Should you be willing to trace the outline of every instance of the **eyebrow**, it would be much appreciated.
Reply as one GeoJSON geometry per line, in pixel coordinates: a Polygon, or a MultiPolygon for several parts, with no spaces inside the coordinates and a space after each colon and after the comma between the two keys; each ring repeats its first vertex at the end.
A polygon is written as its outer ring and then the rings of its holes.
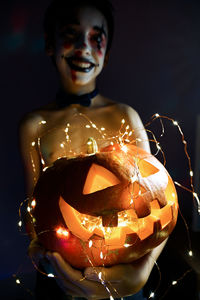
{"type": "MultiPolygon", "coordinates": [[[[66,26],[80,25],[80,22],[75,18],[71,18],[67,24],[64,24],[64,22],[60,24],[61,26],[59,27],[66,27],[64,26],[68,27],[66,26]]],[[[104,34],[107,38],[107,34],[106,33],[103,24],[101,27],[97,25],[93,26],[93,28],[94,30],[100,32],[98,33],[104,34]]]]}

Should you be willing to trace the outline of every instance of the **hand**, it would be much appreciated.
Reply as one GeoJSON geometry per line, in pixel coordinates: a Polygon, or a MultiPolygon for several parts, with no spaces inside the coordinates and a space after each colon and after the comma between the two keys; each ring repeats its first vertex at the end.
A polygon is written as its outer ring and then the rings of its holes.
{"type": "Polygon", "coordinates": [[[46,275],[50,274],[48,273],[53,273],[53,269],[51,265],[45,255],[46,255],[46,250],[39,242],[38,238],[36,237],[30,242],[28,250],[28,254],[30,257],[32,261],[32,262],[36,269],[43,273],[44,272],[40,270],[39,265],[42,265],[46,275]]]}
{"type": "Polygon", "coordinates": [[[126,296],[134,294],[142,288],[148,279],[155,262],[162,250],[166,242],[165,240],[164,242],[142,258],[130,264],[123,264],[105,268],[101,267],[89,267],[84,270],[84,275],[81,271],[74,269],[66,262],[62,258],[58,253],[47,253],[47,257],[53,267],[57,283],[65,293],[74,297],[83,297],[89,299],[101,299],[108,298],[111,294],[113,298],[126,296]],[[100,271],[102,280],[100,280],[99,275],[100,271]],[[110,290],[110,294],[107,290],[106,286],[110,290]]]}

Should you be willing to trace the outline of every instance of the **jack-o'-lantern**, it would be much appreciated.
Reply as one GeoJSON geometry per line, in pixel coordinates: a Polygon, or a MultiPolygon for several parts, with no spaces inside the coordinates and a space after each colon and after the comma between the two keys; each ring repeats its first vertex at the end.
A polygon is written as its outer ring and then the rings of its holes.
{"type": "Polygon", "coordinates": [[[129,263],[143,256],[167,238],[173,229],[177,219],[178,209],[177,196],[173,181],[162,164],[152,155],[134,145],[122,145],[117,144],[105,148],[98,152],[69,159],[63,158],[58,160],[42,174],[35,188],[34,195],[36,205],[32,212],[36,221],[35,229],[40,241],[47,249],[59,252],[65,260],[75,267],[82,268],[89,266],[107,266],[122,263],[129,263]]]}

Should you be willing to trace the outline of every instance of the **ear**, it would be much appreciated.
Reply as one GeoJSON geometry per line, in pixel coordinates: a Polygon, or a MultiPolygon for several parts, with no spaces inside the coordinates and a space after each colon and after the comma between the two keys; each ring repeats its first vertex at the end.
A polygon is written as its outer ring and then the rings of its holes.
{"type": "Polygon", "coordinates": [[[108,51],[107,50],[104,60],[104,67],[106,67],[108,63],[109,57],[110,52],[108,51]]]}

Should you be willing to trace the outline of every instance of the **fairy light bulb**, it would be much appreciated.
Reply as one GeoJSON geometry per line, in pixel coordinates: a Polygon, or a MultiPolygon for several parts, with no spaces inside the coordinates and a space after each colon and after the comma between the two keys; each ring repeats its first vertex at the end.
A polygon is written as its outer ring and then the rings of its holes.
{"type": "Polygon", "coordinates": [[[18,224],[19,227],[22,227],[22,221],[19,221],[18,224]]]}
{"type": "MultiPolygon", "coordinates": [[[[132,137],[134,130],[129,130],[129,125],[122,127],[126,123],[125,119],[121,119],[121,128],[118,134],[114,135],[111,138],[109,135],[108,143],[113,146],[115,144],[111,140],[120,142],[121,149],[126,153],[128,148],[124,143],[125,142],[129,143],[142,142],[141,138],[137,138],[134,140],[130,138],[130,140],[125,137],[132,137]]],[[[98,128],[91,120],[87,119],[89,124],[85,125],[84,124],[85,128],[93,128],[97,130],[101,133],[102,139],[105,134],[100,132],[107,130],[103,127],[98,128]]],[[[69,231],[62,228],[58,228],[56,232],[60,237],[67,237],[70,235],[69,231]]],[[[66,139],[69,143],[70,137],[68,134],[70,125],[69,122],[64,130],[66,138],[65,142],[61,143],[60,146],[62,149],[66,143],[66,139]]],[[[35,199],[31,203],[31,207],[27,206],[27,211],[31,212],[31,210],[36,204],[35,199]]],[[[133,184],[137,180],[139,176],[135,175],[129,179],[133,184]]],[[[177,126],[181,134],[181,130],[177,121],[171,120],[173,125],[177,126]]],[[[101,259],[106,259],[106,254],[101,251],[100,256],[101,259]]],[[[87,245],[88,245],[90,249],[93,245],[93,241],[89,240],[87,245]]],[[[160,144],[155,139],[156,145],[158,150],[161,150],[160,144]]],[[[187,255],[191,257],[193,256],[193,252],[191,250],[187,252],[187,255]]],[[[155,298],[155,293],[151,292],[148,298],[155,298]]],[[[107,286],[105,286],[106,290],[109,292],[111,300],[114,300],[107,286]]],[[[153,117],[159,118],[163,118],[157,112],[153,117]]],[[[90,147],[94,144],[89,140],[86,146],[90,147]]],[[[102,278],[102,274],[101,272],[97,275],[103,284],[102,278]]],[[[179,281],[174,280],[170,283],[175,286],[179,281]]],[[[193,190],[193,196],[198,200],[198,195],[193,190]]],[[[190,167],[189,175],[193,178],[193,172],[190,167]]],[[[131,246],[131,244],[124,243],[124,247],[127,248],[131,246]]],[[[56,277],[51,273],[45,275],[49,277],[56,277]]],[[[17,226],[22,227],[22,221],[19,221],[17,226]]],[[[46,124],[46,120],[42,120],[39,124],[46,124]]],[[[183,145],[187,145],[187,142],[182,138],[183,145]]],[[[20,280],[16,279],[16,284],[21,284],[20,280]]],[[[130,204],[134,203],[133,202],[133,196],[131,196],[130,204]]],[[[34,141],[30,144],[34,147],[36,143],[34,141]]],[[[40,138],[38,138],[38,146],[40,146],[40,138]]],[[[41,159],[42,164],[45,164],[43,159],[41,159]]],[[[48,168],[46,167],[42,169],[44,171],[48,168]]],[[[173,193],[171,197],[176,197],[173,193]]],[[[200,204],[198,208],[200,214],[200,204]]],[[[87,221],[83,220],[82,224],[87,221]]],[[[111,230],[108,228],[107,233],[111,230]]],[[[92,153],[95,153],[94,149],[92,153]]],[[[141,190],[138,192],[141,193],[141,190]]],[[[74,154],[78,154],[74,152],[74,154]]],[[[72,152],[72,150],[69,151],[72,152]]],[[[92,267],[92,262],[91,265],[92,267]]]]}
{"type": "Polygon", "coordinates": [[[188,250],[188,254],[191,258],[193,255],[193,251],[191,249],[189,252],[188,250]]]}
{"type": "Polygon", "coordinates": [[[121,150],[126,153],[127,153],[128,149],[126,145],[122,145],[124,146],[121,146],[121,150]]]}
{"type": "Polygon", "coordinates": [[[36,200],[34,198],[31,203],[32,208],[35,208],[36,204],[36,200]]]}
{"type": "Polygon", "coordinates": [[[154,292],[151,292],[149,296],[149,298],[154,298],[155,294],[154,292]]]}
{"type": "Polygon", "coordinates": [[[98,276],[101,281],[102,279],[102,272],[99,272],[98,276]]]}

